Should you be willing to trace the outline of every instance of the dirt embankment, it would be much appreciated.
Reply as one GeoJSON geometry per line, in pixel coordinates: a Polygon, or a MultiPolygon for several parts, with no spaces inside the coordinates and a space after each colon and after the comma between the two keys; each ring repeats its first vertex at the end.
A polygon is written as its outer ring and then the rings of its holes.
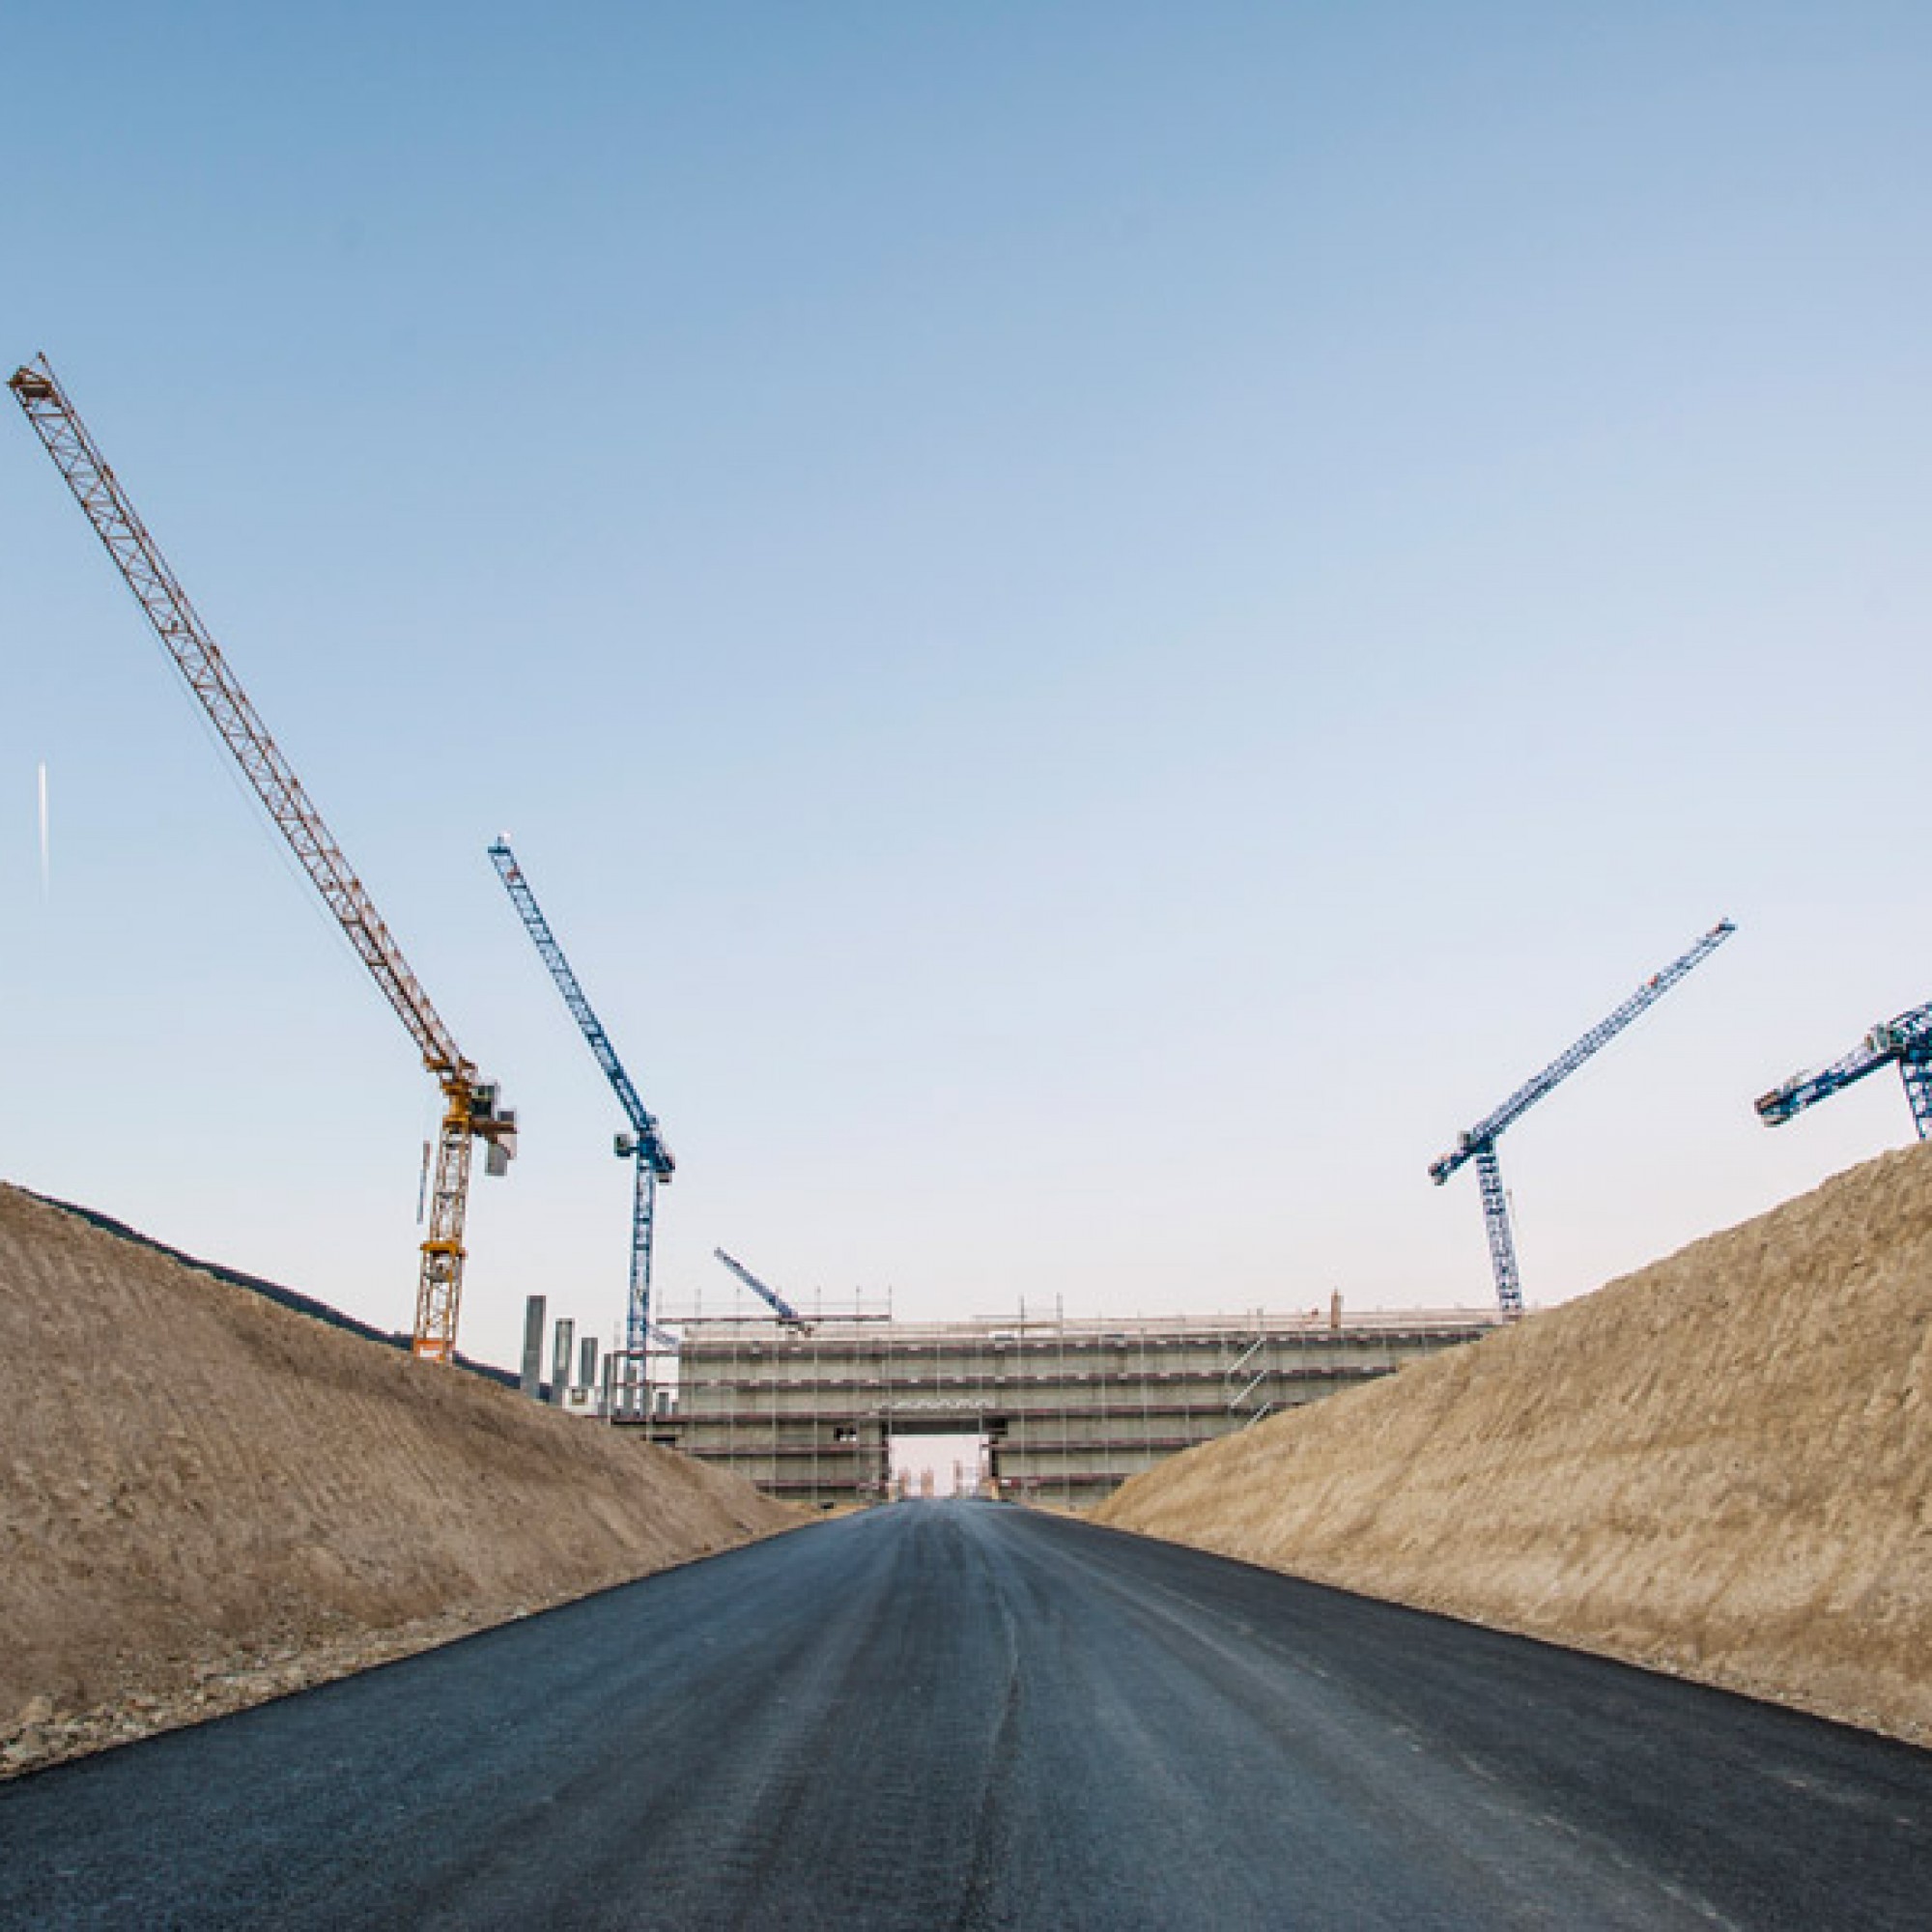
{"type": "Polygon", "coordinates": [[[737,1480],[621,1434],[556,1413],[466,1373],[431,1369],[381,1345],[333,1329],[12,1188],[0,1186],[0,1768],[1,1774],[275,1695],[784,1527],[799,1518],[737,1480]]]}
{"type": "Polygon", "coordinates": [[[1097,1512],[1098,1519],[1354,1590],[1589,1649],[1932,1744],[1932,1145],[1881,1157],[1766,1215],[1494,1336],[1179,1458],[1127,1484],[1097,1512]]]}

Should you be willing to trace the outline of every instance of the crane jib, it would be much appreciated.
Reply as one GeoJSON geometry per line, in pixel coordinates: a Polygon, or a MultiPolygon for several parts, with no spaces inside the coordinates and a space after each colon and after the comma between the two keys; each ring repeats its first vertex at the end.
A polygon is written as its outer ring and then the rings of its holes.
{"type": "Polygon", "coordinates": [[[451,1360],[463,1260],[462,1231],[471,1136],[490,1142],[492,1172],[515,1151],[515,1118],[458,1048],[360,882],[264,724],[43,356],[15,373],[8,384],[158,637],[267,811],[403,1024],[446,1095],[437,1186],[419,1285],[415,1338],[417,1353],[451,1360]]]}
{"type": "Polygon", "coordinates": [[[713,1255],[726,1269],[766,1302],[782,1323],[801,1332],[810,1333],[810,1325],[786,1299],[722,1248],[716,1248],[713,1255]]]}
{"type": "Polygon", "coordinates": [[[661,1179],[668,1180],[676,1166],[656,1121],[644,1105],[581,985],[505,838],[499,838],[487,848],[504,888],[569,1010],[629,1119],[637,1145],[661,1179]]]}
{"type": "Polygon", "coordinates": [[[1467,1161],[1474,1161],[1500,1311],[1505,1321],[1520,1318],[1523,1304],[1507,1192],[1503,1184],[1495,1145],[1498,1136],[1528,1109],[1622,1031],[1721,944],[1736,929],[1732,921],[1720,921],[1681,956],[1657,975],[1480,1122],[1461,1135],[1455,1148],[1430,1164],[1431,1179],[1440,1185],[1467,1161]]]}
{"type": "Polygon", "coordinates": [[[429,1065],[438,1073],[472,1072],[306,793],[230,669],[228,664],[49,370],[30,367],[17,373],[10,384],[152,624],[278,829],[345,929],[429,1065]]]}
{"type": "Polygon", "coordinates": [[[1696,967],[1736,930],[1735,922],[1723,919],[1668,966],[1653,976],[1627,1000],[1518,1090],[1489,1116],[1460,1135],[1456,1146],[1430,1165],[1431,1178],[1440,1184],[1577,1069],[1696,967]]]}
{"type": "Polygon", "coordinates": [[[649,1392],[646,1364],[651,1334],[650,1300],[658,1183],[671,1179],[676,1165],[654,1119],[642,1103],[549,924],[505,838],[499,838],[487,849],[503,886],[567,1007],[626,1113],[633,1132],[615,1137],[615,1152],[635,1162],[630,1276],[626,1319],[626,1378],[621,1394],[613,1397],[635,1419],[649,1411],[649,1392]]]}

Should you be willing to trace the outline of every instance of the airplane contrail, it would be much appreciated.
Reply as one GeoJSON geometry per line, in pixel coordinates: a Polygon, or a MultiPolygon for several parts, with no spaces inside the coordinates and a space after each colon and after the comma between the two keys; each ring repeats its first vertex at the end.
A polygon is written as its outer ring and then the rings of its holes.
{"type": "Polygon", "coordinates": [[[39,766],[39,818],[41,868],[43,901],[50,895],[48,787],[46,763],[43,760],[39,766]]]}

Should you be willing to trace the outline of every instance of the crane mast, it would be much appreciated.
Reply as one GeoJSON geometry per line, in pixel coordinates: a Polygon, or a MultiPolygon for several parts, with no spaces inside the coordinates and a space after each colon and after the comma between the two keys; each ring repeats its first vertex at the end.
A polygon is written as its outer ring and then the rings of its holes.
{"type": "Polygon", "coordinates": [[[1897,1064],[1919,1139],[1932,1138],[1932,1004],[1910,1010],[1871,1029],[1857,1048],[1827,1067],[1795,1075],[1755,1101],[1755,1110],[1767,1125],[1782,1124],[1803,1109],[1842,1090],[1889,1064],[1897,1064]]]}
{"type": "Polygon", "coordinates": [[[515,1149],[515,1116],[458,1048],[360,882],[268,730],[43,356],[14,373],[8,384],[155,630],[270,815],[403,1024],[442,1091],[443,1102],[427,1236],[422,1245],[412,1347],[418,1356],[446,1363],[454,1358],[465,1256],[464,1236],[472,1138],[487,1142],[489,1173],[503,1173],[515,1149]]]}
{"type": "Polygon", "coordinates": [[[614,1137],[614,1152],[635,1164],[631,1254],[625,1350],[631,1373],[626,1385],[628,1406],[635,1414],[646,1405],[638,1378],[656,1326],[650,1320],[651,1275],[657,1184],[670,1181],[676,1165],[654,1118],[643,1104],[538,904],[506,838],[499,838],[487,850],[538,952],[629,1120],[631,1131],[614,1137]]]}
{"type": "Polygon", "coordinates": [[[1520,1282],[1504,1186],[1494,1144],[1499,1135],[1682,980],[1736,930],[1734,922],[1722,920],[1641,987],[1479,1122],[1460,1135],[1454,1148],[1430,1164],[1430,1177],[1439,1186],[1466,1162],[1475,1161],[1500,1311],[1507,1321],[1521,1317],[1520,1282]]]}
{"type": "Polygon", "coordinates": [[[773,1311],[782,1324],[802,1333],[809,1332],[810,1326],[790,1303],[723,1249],[714,1249],[714,1257],[745,1285],[752,1289],[773,1311]]]}

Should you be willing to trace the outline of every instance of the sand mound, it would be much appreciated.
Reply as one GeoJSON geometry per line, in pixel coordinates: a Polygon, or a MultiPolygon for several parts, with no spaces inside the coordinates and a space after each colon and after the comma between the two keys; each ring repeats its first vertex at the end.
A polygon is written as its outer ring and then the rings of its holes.
{"type": "Polygon", "coordinates": [[[1098,1519],[1367,1593],[1608,1654],[1916,1739],[1932,1742],[1932,1145],[1885,1156],[1765,1215],[1507,1331],[1179,1458],[1122,1487],[1098,1519]]]}
{"type": "Polygon", "coordinates": [[[433,1370],[14,1189],[0,1186],[0,1772],[242,1705],[715,1550],[799,1520],[739,1481],[622,1434],[548,1410],[465,1372],[433,1370]]]}

